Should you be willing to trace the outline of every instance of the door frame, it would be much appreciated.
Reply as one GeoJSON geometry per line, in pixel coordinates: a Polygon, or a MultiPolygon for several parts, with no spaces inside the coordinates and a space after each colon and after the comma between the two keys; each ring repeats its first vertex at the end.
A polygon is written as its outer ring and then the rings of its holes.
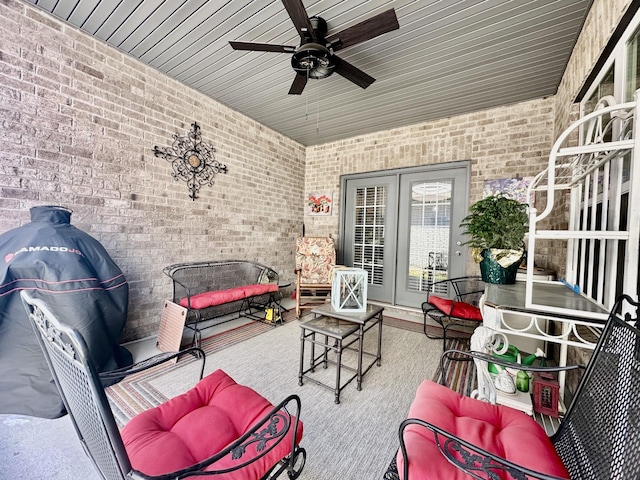
{"type": "MultiPolygon", "coordinates": [[[[401,175],[455,169],[464,169],[466,178],[465,182],[467,191],[471,193],[471,160],[460,160],[456,161],[434,164],[429,164],[411,167],[404,167],[385,170],[372,171],[349,174],[344,174],[340,176],[340,207],[338,238],[338,263],[342,264],[344,260],[344,246],[346,226],[346,218],[345,209],[347,197],[346,187],[347,181],[367,178],[371,178],[387,176],[396,176],[396,182],[399,190],[400,179],[401,175]]],[[[468,211],[470,203],[470,194],[459,200],[463,202],[464,211],[468,211]]],[[[395,305],[396,287],[394,282],[392,297],[393,301],[392,305],[395,305]]],[[[389,266],[393,269],[393,278],[396,278],[397,264],[389,266]]],[[[467,264],[466,257],[466,248],[463,247],[463,261],[465,265],[467,264]]],[[[399,212],[399,203],[396,212],[387,212],[394,214],[397,222],[399,212]]],[[[396,241],[401,232],[396,231],[396,241]]]]}

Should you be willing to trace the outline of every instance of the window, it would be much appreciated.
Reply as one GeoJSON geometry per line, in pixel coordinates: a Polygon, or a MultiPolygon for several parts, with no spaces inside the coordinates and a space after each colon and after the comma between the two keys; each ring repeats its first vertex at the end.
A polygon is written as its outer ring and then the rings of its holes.
{"type": "Polygon", "coordinates": [[[640,51],[639,47],[640,37],[640,29],[636,29],[627,45],[626,66],[626,72],[625,84],[626,88],[625,92],[625,101],[629,101],[633,99],[634,93],[640,86],[640,51]]]}

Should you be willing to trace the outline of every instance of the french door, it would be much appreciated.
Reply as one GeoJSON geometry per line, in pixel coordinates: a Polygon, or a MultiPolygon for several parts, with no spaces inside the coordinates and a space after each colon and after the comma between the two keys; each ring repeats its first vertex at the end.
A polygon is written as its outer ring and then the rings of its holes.
{"type": "Polygon", "coordinates": [[[468,208],[469,162],[457,162],[453,164],[344,176],[342,183],[343,201],[340,250],[343,264],[365,269],[369,275],[368,298],[389,304],[416,307],[424,301],[426,292],[434,281],[465,274],[467,248],[461,245],[463,241],[459,225],[468,208]]]}

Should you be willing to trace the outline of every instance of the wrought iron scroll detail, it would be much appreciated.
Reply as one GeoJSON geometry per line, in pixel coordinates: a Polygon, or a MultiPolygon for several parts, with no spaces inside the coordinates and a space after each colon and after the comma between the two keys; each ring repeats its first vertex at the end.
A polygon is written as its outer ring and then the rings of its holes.
{"type": "Polygon", "coordinates": [[[256,444],[256,452],[263,452],[267,446],[269,442],[276,440],[285,435],[289,428],[289,418],[281,413],[279,412],[271,417],[266,427],[257,432],[252,433],[247,441],[233,448],[231,452],[232,459],[240,459],[246,452],[247,447],[252,444],[256,444]],[[278,424],[282,422],[283,426],[278,430],[278,424]]]}
{"type": "Polygon", "coordinates": [[[503,476],[500,471],[506,472],[515,480],[526,480],[529,478],[524,472],[496,462],[492,459],[475,453],[467,449],[459,442],[452,438],[446,438],[443,445],[439,435],[435,434],[437,447],[449,462],[472,477],[479,480],[485,479],[494,480],[501,480],[503,476]],[[481,471],[482,474],[476,473],[481,471]]]}
{"type": "Polygon", "coordinates": [[[154,156],[163,158],[171,163],[173,168],[172,176],[176,181],[180,179],[186,182],[190,192],[189,197],[195,201],[202,185],[213,186],[216,173],[227,173],[227,166],[215,160],[215,147],[203,142],[199,126],[196,121],[191,125],[191,129],[186,136],[173,135],[173,142],[171,146],[162,148],[154,146],[154,156]]]}

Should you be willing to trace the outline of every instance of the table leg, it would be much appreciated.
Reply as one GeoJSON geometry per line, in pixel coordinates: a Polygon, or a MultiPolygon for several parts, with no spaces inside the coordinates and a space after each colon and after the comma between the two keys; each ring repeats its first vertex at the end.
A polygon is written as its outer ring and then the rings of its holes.
{"type": "Polygon", "coordinates": [[[300,353],[299,374],[299,386],[303,386],[303,381],[304,359],[304,355],[305,333],[305,329],[301,327],[301,346],[300,353]]]}
{"type": "Polygon", "coordinates": [[[323,368],[326,369],[328,368],[328,354],[329,348],[328,346],[329,338],[326,334],[324,337],[324,343],[323,364],[323,368]]]}
{"type": "Polygon", "coordinates": [[[283,296],[281,292],[279,291],[278,290],[277,295],[275,295],[272,293],[271,295],[274,299],[274,301],[282,311],[289,312],[290,310],[282,305],[281,302],[281,300],[283,296]],[[276,298],[277,296],[277,300],[276,298]]]}
{"type": "Polygon", "coordinates": [[[363,354],[364,332],[364,324],[361,324],[358,331],[359,339],[358,346],[359,344],[358,351],[358,355],[357,378],[357,390],[360,391],[362,390],[361,382],[362,384],[362,366],[363,354]]]}
{"type": "MultiPolygon", "coordinates": [[[[342,346],[342,342],[338,339],[336,347],[336,376],[335,399],[335,404],[340,404],[340,380],[341,366],[342,346]]],[[[329,339],[325,339],[325,345],[326,341],[329,339]]]]}
{"type": "Polygon", "coordinates": [[[378,319],[378,340],[377,361],[377,366],[381,366],[381,351],[382,335],[383,317],[382,313],[380,313],[378,319]]]}
{"type": "Polygon", "coordinates": [[[314,370],[313,365],[314,367],[315,349],[315,332],[312,332],[311,337],[311,351],[310,366],[311,370],[309,371],[313,372],[314,370]]]}

